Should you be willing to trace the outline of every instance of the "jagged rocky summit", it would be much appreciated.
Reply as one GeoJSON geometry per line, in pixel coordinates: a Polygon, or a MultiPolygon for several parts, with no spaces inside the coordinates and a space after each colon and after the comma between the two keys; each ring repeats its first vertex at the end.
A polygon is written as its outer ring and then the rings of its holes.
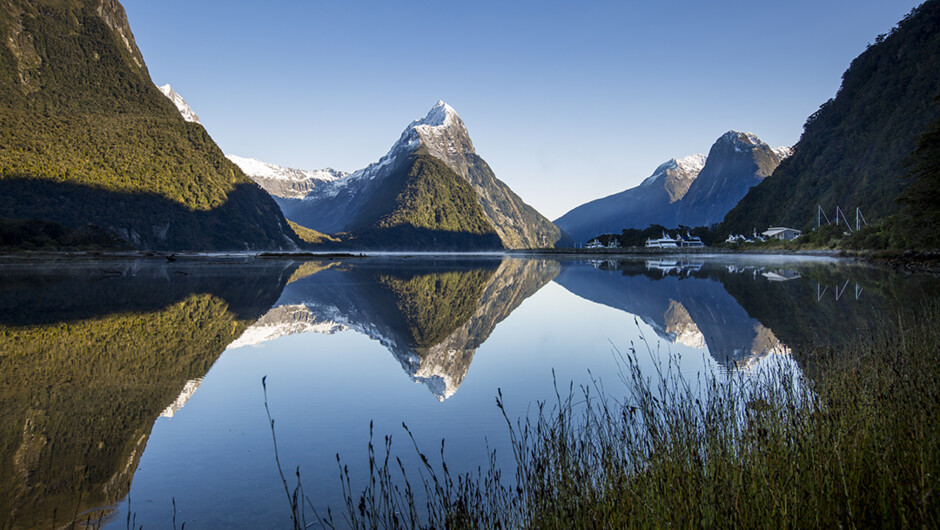
{"type": "Polygon", "coordinates": [[[788,147],[771,148],[752,133],[729,131],[720,137],[712,146],[708,155],[696,154],[670,160],[662,164],[638,186],[576,207],[554,222],[576,241],[582,243],[602,233],[617,233],[626,228],[642,229],[656,223],[671,228],[681,225],[701,226],[719,222],[724,216],[750,188],[768,176],[791,151],[788,147]]]}
{"type": "Polygon", "coordinates": [[[465,248],[526,248],[549,247],[567,242],[563,233],[498,179],[488,165],[476,152],[466,126],[451,106],[440,100],[426,116],[411,123],[387,153],[376,163],[347,175],[333,170],[305,171],[284,169],[277,174],[285,177],[283,185],[273,186],[270,170],[278,166],[250,162],[238,157],[229,157],[273,195],[287,217],[305,227],[329,234],[344,233],[348,240],[371,246],[403,246],[465,248]],[[311,178],[312,174],[329,178],[311,178]]]}

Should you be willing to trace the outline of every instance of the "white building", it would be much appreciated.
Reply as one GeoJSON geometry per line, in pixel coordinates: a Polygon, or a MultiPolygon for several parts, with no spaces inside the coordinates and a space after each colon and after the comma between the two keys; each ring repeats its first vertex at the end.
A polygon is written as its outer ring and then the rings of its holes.
{"type": "Polygon", "coordinates": [[[801,236],[801,231],[795,229],[784,227],[771,227],[762,233],[763,237],[767,239],[791,240],[801,236]]]}

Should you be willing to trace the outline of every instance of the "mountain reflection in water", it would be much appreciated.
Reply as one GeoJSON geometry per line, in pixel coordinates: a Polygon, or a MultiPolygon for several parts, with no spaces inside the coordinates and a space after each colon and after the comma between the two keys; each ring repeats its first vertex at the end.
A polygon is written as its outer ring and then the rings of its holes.
{"type": "Polygon", "coordinates": [[[455,393],[465,377],[476,350],[502,321],[526,299],[554,278],[561,269],[557,262],[549,260],[494,259],[463,263],[451,261],[425,261],[408,265],[398,262],[352,262],[347,264],[331,263],[325,266],[310,265],[308,274],[295,274],[274,306],[229,347],[256,345],[288,335],[307,332],[326,333],[354,330],[379,342],[389,350],[413,380],[425,384],[440,401],[455,393]]]}
{"type": "MultiPolygon", "coordinates": [[[[378,258],[300,262],[255,260],[212,263],[141,261],[97,261],[0,266],[0,416],[3,425],[0,437],[0,518],[4,527],[27,528],[69,522],[75,513],[113,504],[126,496],[158,416],[174,417],[196,392],[213,392],[204,378],[226,349],[251,353],[253,345],[276,344],[286,336],[356,332],[386,348],[409,378],[426,386],[439,401],[452,397],[465,382],[476,353],[504,321],[515,336],[539,337],[539,320],[508,317],[553,280],[567,300],[544,310],[558,314],[585,309],[585,300],[613,309],[629,327],[635,315],[668,345],[709,354],[725,372],[751,368],[771,354],[791,356],[799,364],[801,349],[813,344],[837,344],[889,318],[897,304],[937,294],[937,281],[925,276],[902,276],[884,269],[825,260],[727,258],[588,261],[498,258],[378,258]]],[[[545,358],[577,363],[579,351],[551,351],[577,344],[583,329],[551,330],[572,338],[563,346],[521,341],[513,348],[544,348],[545,358]]],[[[525,372],[505,355],[485,361],[525,372]]],[[[479,406],[492,406],[493,387],[486,398],[479,406]]],[[[521,400],[530,399],[524,388],[514,388],[521,400]]],[[[501,420],[491,427],[505,428],[501,420]]]]}

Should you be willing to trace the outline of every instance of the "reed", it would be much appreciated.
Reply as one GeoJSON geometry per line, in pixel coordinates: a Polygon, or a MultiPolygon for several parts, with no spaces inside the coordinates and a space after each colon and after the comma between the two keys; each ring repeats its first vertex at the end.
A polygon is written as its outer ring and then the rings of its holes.
{"type": "Polygon", "coordinates": [[[624,392],[617,400],[599,384],[556,392],[554,403],[539,403],[531,417],[514,419],[505,414],[503,393],[496,398],[510,431],[516,468],[515,477],[503,477],[492,452],[488,469],[455,476],[447,467],[443,441],[439,456],[427,457],[404,426],[422,465],[409,470],[396,455],[387,436],[378,451],[369,437],[369,480],[358,494],[341,464],[345,511],[337,522],[331,513],[308,522],[300,513],[293,514],[298,527],[411,528],[599,528],[654,527],[940,527],[940,504],[936,501],[940,460],[940,329],[934,324],[940,316],[940,304],[901,314],[895,323],[859,338],[853,346],[839,349],[821,347],[800,353],[801,370],[780,367],[749,375],[682,377],[668,354],[650,374],[642,372],[639,357],[658,353],[641,343],[620,354],[624,392]]]}

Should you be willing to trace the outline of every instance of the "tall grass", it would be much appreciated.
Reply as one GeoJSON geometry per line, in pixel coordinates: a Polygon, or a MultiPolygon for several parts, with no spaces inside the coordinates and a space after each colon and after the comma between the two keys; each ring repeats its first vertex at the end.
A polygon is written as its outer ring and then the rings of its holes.
{"type": "Polygon", "coordinates": [[[514,480],[503,477],[493,457],[487,469],[454,477],[447,467],[443,442],[439,457],[429,458],[413,443],[423,465],[409,470],[394,454],[388,437],[378,452],[369,440],[369,480],[360,493],[354,491],[347,472],[342,472],[346,511],[335,520],[332,513],[309,522],[295,513],[298,526],[374,528],[613,528],[636,527],[939,527],[940,519],[937,489],[940,466],[940,327],[940,303],[918,312],[899,316],[898,322],[860,338],[854,346],[841,349],[818,348],[801,353],[802,374],[791,368],[775,368],[753,376],[706,376],[693,381],[683,378],[669,358],[650,373],[642,373],[638,351],[632,347],[621,356],[625,395],[616,400],[599,385],[558,392],[554,404],[540,404],[530,418],[510,419],[503,408],[504,395],[497,398],[510,430],[516,468],[514,480]]]}

